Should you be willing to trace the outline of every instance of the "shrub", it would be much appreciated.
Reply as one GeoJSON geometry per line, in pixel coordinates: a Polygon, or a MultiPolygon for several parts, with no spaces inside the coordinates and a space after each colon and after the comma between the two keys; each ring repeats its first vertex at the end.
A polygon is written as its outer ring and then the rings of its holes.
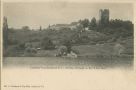
{"type": "Polygon", "coordinates": [[[43,38],[43,40],[41,42],[41,47],[46,50],[55,49],[55,46],[52,41],[49,37],[47,37],[43,38]]]}
{"type": "Polygon", "coordinates": [[[21,43],[19,44],[14,48],[17,50],[25,50],[25,43],[21,43]]]}
{"type": "Polygon", "coordinates": [[[11,39],[8,40],[8,45],[14,45],[18,44],[18,41],[14,39],[13,40],[11,39]]]}
{"type": "Polygon", "coordinates": [[[65,46],[67,47],[67,53],[70,53],[72,49],[71,50],[72,46],[72,40],[70,39],[66,39],[66,38],[62,40],[61,43],[65,46]]]}

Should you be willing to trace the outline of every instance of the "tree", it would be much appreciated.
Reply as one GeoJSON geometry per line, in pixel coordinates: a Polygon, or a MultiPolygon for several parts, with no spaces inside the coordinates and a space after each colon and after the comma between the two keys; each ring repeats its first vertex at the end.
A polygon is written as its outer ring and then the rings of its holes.
{"type": "Polygon", "coordinates": [[[85,29],[85,28],[89,26],[89,20],[87,19],[83,19],[85,20],[79,20],[79,22],[83,27],[84,31],[85,29]]]}
{"type": "Polygon", "coordinates": [[[67,53],[70,53],[72,49],[72,43],[70,39],[64,39],[63,44],[63,45],[67,47],[67,53]]]}
{"type": "Polygon", "coordinates": [[[29,26],[24,26],[23,25],[22,30],[30,30],[29,26]]]}
{"type": "Polygon", "coordinates": [[[55,47],[55,46],[49,37],[47,37],[43,38],[43,40],[41,42],[41,47],[44,49],[48,49],[46,50],[50,49],[54,49],[55,47]]]}
{"type": "Polygon", "coordinates": [[[133,38],[133,31],[134,33],[133,27],[133,23],[130,21],[125,21],[118,19],[116,19],[112,20],[114,19],[110,20],[108,25],[104,27],[103,28],[99,27],[98,31],[107,35],[114,36],[117,40],[119,37],[123,37],[124,38],[132,36],[133,38]]]}
{"type": "Polygon", "coordinates": [[[41,31],[42,30],[42,26],[41,25],[39,30],[41,31]]]}
{"type": "Polygon", "coordinates": [[[8,24],[7,19],[8,18],[4,17],[3,22],[3,45],[5,49],[8,47],[8,24]]]}
{"type": "Polygon", "coordinates": [[[82,31],[83,33],[83,26],[80,24],[76,27],[78,31],[77,32],[79,39],[81,36],[82,31]]]}
{"type": "Polygon", "coordinates": [[[93,30],[96,29],[97,26],[96,19],[97,18],[93,17],[90,23],[89,28],[89,29],[93,30]]]}

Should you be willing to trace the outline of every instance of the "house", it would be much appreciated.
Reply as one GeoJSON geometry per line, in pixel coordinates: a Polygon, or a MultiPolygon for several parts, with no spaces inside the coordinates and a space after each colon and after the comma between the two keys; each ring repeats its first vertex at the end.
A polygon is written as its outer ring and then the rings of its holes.
{"type": "Polygon", "coordinates": [[[47,27],[52,30],[57,30],[66,29],[75,30],[79,24],[78,22],[73,22],[69,24],[58,24],[47,27]]]}

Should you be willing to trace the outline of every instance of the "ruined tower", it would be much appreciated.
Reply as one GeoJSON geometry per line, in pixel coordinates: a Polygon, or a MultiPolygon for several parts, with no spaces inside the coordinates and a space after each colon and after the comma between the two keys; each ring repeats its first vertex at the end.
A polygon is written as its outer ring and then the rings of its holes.
{"type": "Polygon", "coordinates": [[[109,22],[109,13],[110,15],[109,9],[100,9],[99,12],[99,24],[102,25],[107,25],[109,22]]]}

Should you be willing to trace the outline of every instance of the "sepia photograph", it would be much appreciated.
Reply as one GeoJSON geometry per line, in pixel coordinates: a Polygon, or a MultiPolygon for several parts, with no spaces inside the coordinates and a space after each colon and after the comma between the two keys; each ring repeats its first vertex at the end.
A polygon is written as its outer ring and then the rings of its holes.
{"type": "Polygon", "coordinates": [[[2,62],[3,68],[43,68],[56,69],[60,68],[69,69],[117,69],[115,68],[122,69],[133,69],[134,67],[134,12],[132,3],[92,3],[66,2],[37,2],[39,3],[33,2],[3,2],[3,26],[2,30],[3,34],[3,58],[2,62]]]}

